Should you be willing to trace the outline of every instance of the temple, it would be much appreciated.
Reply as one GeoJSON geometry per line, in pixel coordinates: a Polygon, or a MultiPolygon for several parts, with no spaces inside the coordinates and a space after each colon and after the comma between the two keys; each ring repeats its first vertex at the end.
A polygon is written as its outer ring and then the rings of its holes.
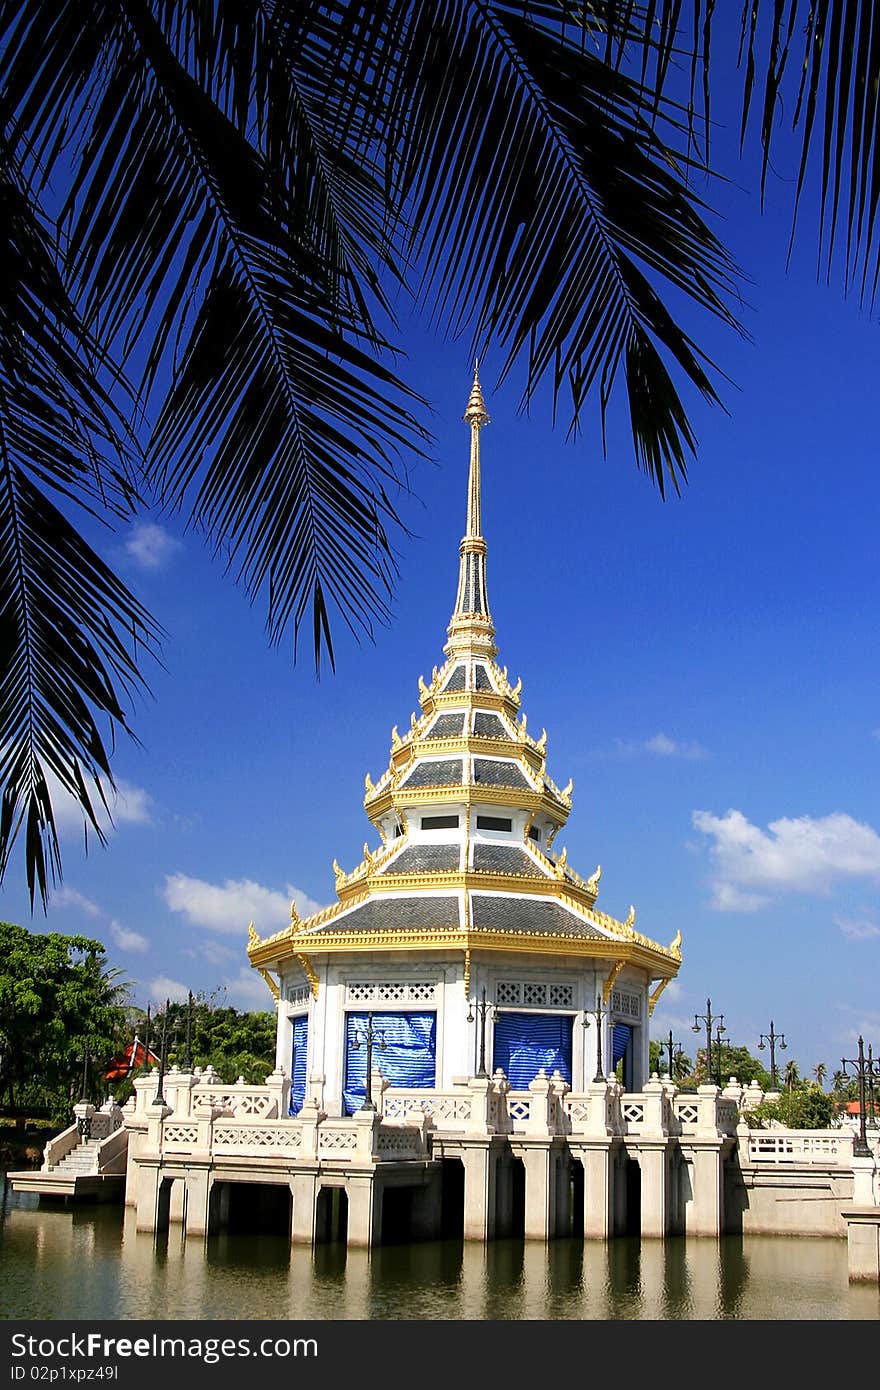
{"type": "Polygon", "coordinates": [[[476,372],[464,417],[471,437],[465,533],[459,546],[458,585],[441,666],[419,682],[419,709],[402,735],[393,728],[388,766],[375,783],[367,775],[364,807],[380,841],[349,873],[334,864],[338,902],[306,920],[297,919],[262,941],[251,928],[249,960],[275,984],[278,1000],[277,1066],[293,1074],[292,1114],[309,1098],[329,1116],[355,1113],[366,1099],[366,1038],[377,1071],[389,1085],[446,1091],[472,1076],[501,1072],[513,1089],[526,1089],[542,1071],[577,1089],[619,1068],[625,1091],[637,1091],[648,1078],[648,1019],[658,996],[680,967],[680,933],[665,947],[636,931],[634,907],[621,919],[596,909],[601,869],[583,878],[554,847],[572,807],[572,782],[560,788],[547,771],[547,734],[530,735],[520,687],[499,664],[487,584],[487,547],[481,523],[481,434],[490,421],[476,372]]]}
{"type": "Polygon", "coordinates": [[[670,1076],[649,1075],[649,1019],[660,994],[681,967],[681,931],[665,946],[636,930],[634,907],[621,917],[597,909],[601,869],[582,878],[555,847],[572,807],[572,782],[560,788],[547,772],[547,734],[529,734],[520,685],[498,663],[481,514],[481,435],[490,420],[476,373],[464,417],[471,435],[465,533],[460,543],[457,589],[441,664],[418,682],[419,709],[402,735],[392,729],[389,762],[377,782],[366,776],[364,808],[379,841],[349,873],[335,866],[337,902],[302,921],[297,914],[264,939],[250,925],[247,954],[273,994],[278,1015],[275,1068],[262,1085],[224,1082],[210,1070],[159,1067],[136,1078],[126,1107],[76,1105],[76,1122],[47,1145],[40,1172],[9,1174],[16,1190],[74,1198],[119,1195],[136,1211],[136,1229],[203,1237],[230,1225],[288,1231],[296,1244],[345,1239],[349,1246],[453,1236],[484,1242],[500,1237],[716,1236],[731,1230],[847,1237],[851,1279],[880,1280],[880,1167],[877,1146],[849,1133],[750,1130],[749,1117],[764,1097],[754,1084],[679,1090],[670,1076]]]}

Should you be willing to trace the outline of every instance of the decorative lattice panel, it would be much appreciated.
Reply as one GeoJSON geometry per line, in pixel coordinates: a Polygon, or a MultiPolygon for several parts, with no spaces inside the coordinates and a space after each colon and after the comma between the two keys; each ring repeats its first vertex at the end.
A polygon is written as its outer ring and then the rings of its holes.
{"type": "Polygon", "coordinates": [[[165,1123],[163,1133],[163,1148],[195,1147],[198,1136],[198,1126],[194,1124],[165,1123]]]}
{"type": "Polygon", "coordinates": [[[301,986],[292,986],[288,987],[285,993],[286,1001],[290,1004],[296,1006],[307,1005],[310,997],[310,989],[308,985],[301,986]]]}
{"type": "Polygon", "coordinates": [[[499,1005],[518,1005],[535,1008],[574,1008],[574,985],[552,982],[520,981],[503,980],[497,983],[495,1001],[499,1005]]]}
{"type": "Polygon", "coordinates": [[[637,1020],[641,1017],[641,999],[639,995],[616,989],[612,991],[611,1001],[612,1013],[637,1020]]]}
{"type": "Polygon", "coordinates": [[[348,1004],[408,1004],[433,1002],[436,994],[436,984],[428,981],[382,981],[378,982],[350,982],[347,987],[346,997],[348,1004]]]}
{"type": "Polygon", "coordinates": [[[215,1125],[213,1133],[214,1146],[238,1149],[253,1149],[262,1150],[280,1148],[289,1149],[298,1148],[301,1143],[301,1133],[299,1129],[276,1127],[258,1127],[231,1125],[215,1125]]]}

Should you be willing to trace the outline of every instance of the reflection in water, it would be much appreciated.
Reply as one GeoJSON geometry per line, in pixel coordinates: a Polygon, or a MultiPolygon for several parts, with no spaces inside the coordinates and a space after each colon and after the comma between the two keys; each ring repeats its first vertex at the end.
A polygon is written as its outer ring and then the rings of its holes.
{"type": "Polygon", "coordinates": [[[880,1292],[876,1287],[848,1284],[846,1241],[792,1237],[738,1237],[640,1242],[632,1237],[604,1243],[565,1239],[548,1244],[512,1238],[485,1246],[457,1240],[346,1251],[343,1246],[292,1247],[284,1235],[230,1233],[186,1241],[176,1225],[160,1238],[134,1231],[134,1210],[111,1206],[40,1205],[36,1196],[13,1194],[6,1188],[0,1197],[0,1317],[29,1320],[109,1318],[349,1319],[552,1320],[880,1319],[880,1292]]]}

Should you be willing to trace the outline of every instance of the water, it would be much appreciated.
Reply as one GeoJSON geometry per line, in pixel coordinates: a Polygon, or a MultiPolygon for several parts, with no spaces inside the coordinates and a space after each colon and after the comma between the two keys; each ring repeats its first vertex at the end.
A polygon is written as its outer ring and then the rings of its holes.
{"type": "Polygon", "coordinates": [[[5,1184],[0,1201],[0,1316],[9,1319],[331,1319],[564,1320],[880,1319],[880,1289],[848,1283],[846,1241],[797,1237],[725,1237],[720,1241],[671,1239],[647,1242],[621,1238],[607,1245],[568,1239],[545,1244],[508,1239],[486,1246],[450,1241],[348,1252],[340,1245],[303,1249],[276,1235],[222,1234],[207,1241],[182,1239],[176,1227],[163,1239],[134,1231],[134,1210],[118,1206],[46,1206],[31,1194],[14,1194],[5,1184]]]}

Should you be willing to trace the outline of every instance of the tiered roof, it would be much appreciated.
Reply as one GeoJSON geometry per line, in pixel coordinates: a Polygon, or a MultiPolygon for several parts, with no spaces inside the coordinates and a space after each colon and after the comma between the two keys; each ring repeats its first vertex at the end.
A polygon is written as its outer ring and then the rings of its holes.
{"type": "Polygon", "coordinates": [[[481,528],[480,432],[489,422],[477,372],[464,417],[471,430],[467,523],[460,547],[458,588],[441,666],[434,668],[429,683],[419,677],[419,708],[403,736],[393,728],[388,766],[376,782],[366,776],[364,807],[382,842],[374,851],[365,843],[361,863],[346,873],[334,862],[338,902],[303,921],[291,907],[291,924],[263,941],[253,932],[248,954],[255,968],[281,969],[285,958],[297,957],[311,979],[310,955],[331,951],[371,950],[508,949],[611,957],[619,970],[628,960],[647,968],[663,984],[677,973],[681,960],[680,935],[666,948],[634,931],[635,909],[622,921],[595,909],[601,870],[582,878],[551,848],[572,807],[572,781],[561,789],[546,772],[547,731],[533,739],[521,708],[521,680],[511,685],[506,667],[499,667],[486,578],[486,544],[481,528]]]}

